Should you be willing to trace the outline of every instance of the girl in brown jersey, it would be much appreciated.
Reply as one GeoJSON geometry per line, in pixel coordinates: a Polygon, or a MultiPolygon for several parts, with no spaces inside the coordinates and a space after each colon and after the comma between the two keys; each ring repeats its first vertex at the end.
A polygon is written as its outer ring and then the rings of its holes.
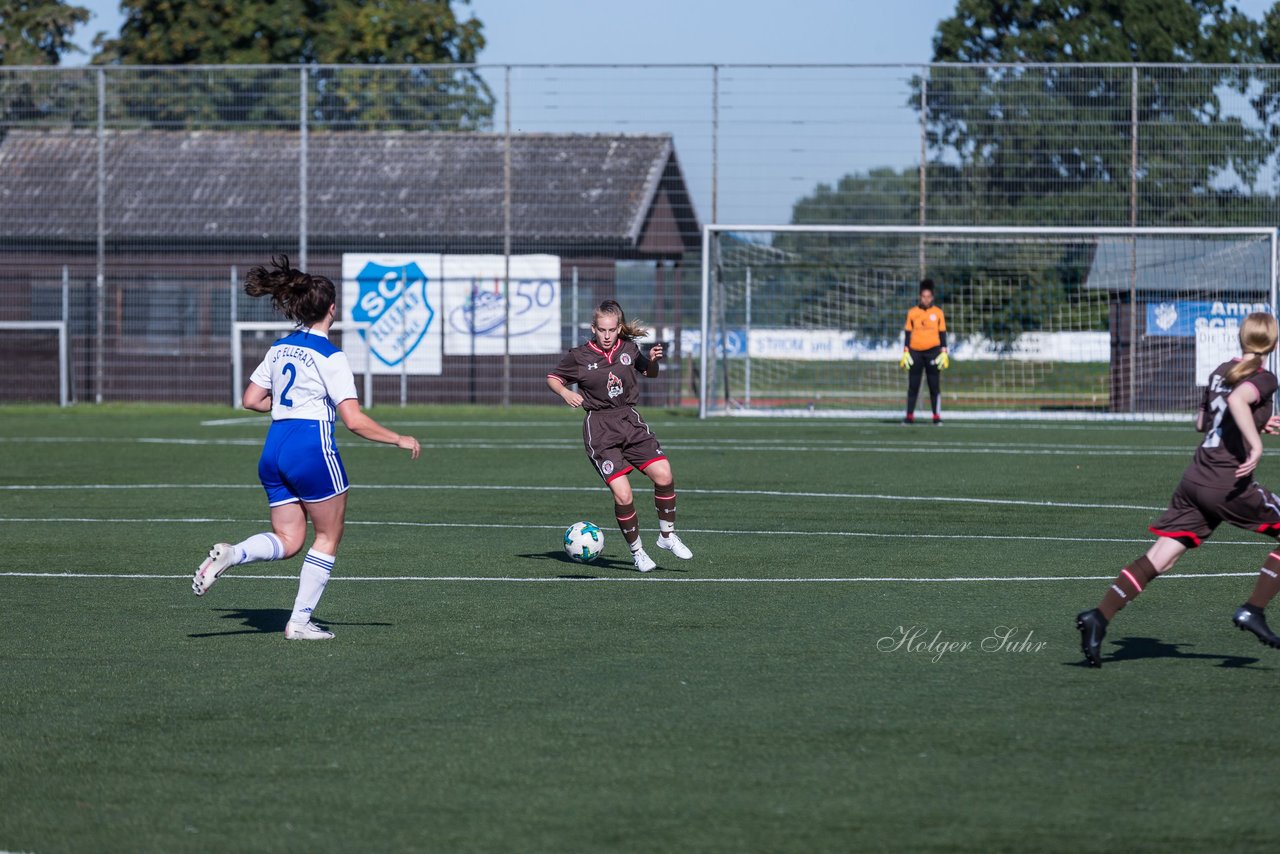
{"type": "Polygon", "coordinates": [[[592,323],[593,339],[568,351],[547,379],[548,387],[572,407],[586,409],[582,436],[589,459],[612,492],[617,522],[639,571],[648,572],[657,566],[644,550],[640,537],[633,495],[627,474],[637,468],[652,480],[660,530],[657,545],[681,559],[692,559],[692,553],[674,532],[676,503],[672,469],[657,440],[634,406],[639,397],[638,376],[656,377],[664,354],[662,344],[655,344],[645,356],[634,341],[647,333],[638,323],[628,323],[619,303],[607,299],[594,310],[592,323]],[[567,386],[577,383],[577,392],[567,386]]]}
{"type": "MultiPolygon", "coordinates": [[[[1278,378],[1263,367],[1265,358],[1276,349],[1278,333],[1276,318],[1266,313],[1254,313],[1245,318],[1238,331],[1243,356],[1220,365],[1211,373],[1195,425],[1205,436],[1163,513],[1149,528],[1158,538],[1145,555],[1125,567],[1112,583],[1097,607],[1078,614],[1076,622],[1088,666],[1101,667],[1101,643],[1112,617],[1157,577],[1172,567],[1189,548],[1198,547],[1223,521],[1274,538],[1280,538],[1280,497],[1263,487],[1252,478],[1263,452],[1260,432],[1280,433],[1280,418],[1272,413],[1278,378]]],[[[1265,645],[1280,648],[1280,640],[1267,625],[1263,609],[1280,590],[1280,550],[1275,550],[1264,561],[1251,597],[1234,613],[1233,622],[1239,629],[1251,631],[1265,645]]]]}

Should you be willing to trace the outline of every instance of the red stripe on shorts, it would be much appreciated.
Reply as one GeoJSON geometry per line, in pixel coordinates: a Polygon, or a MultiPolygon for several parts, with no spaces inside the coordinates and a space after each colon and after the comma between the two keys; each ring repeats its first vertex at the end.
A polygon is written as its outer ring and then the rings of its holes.
{"type": "Polygon", "coordinates": [[[1152,527],[1148,527],[1150,531],[1158,536],[1172,538],[1188,538],[1192,540],[1196,546],[1202,545],[1202,541],[1200,537],[1191,531],[1165,531],[1152,527]]]}
{"type": "Polygon", "coordinates": [[[627,474],[633,470],[633,466],[629,466],[624,469],[615,473],[612,475],[607,477],[605,482],[609,483],[618,478],[627,474]]]}

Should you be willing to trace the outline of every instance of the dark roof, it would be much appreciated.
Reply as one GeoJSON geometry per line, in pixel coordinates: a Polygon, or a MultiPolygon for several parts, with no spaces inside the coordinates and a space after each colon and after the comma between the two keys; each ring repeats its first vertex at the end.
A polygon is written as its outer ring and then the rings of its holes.
{"type": "MultiPolygon", "coordinates": [[[[106,233],[110,240],[255,240],[274,237],[296,238],[298,232],[300,139],[296,132],[120,130],[105,133],[106,233]]],[[[308,236],[313,240],[394,239],[501,240],[503,235],[504,137],[500,134],[396,132],[314,132],[308,135],[308,236]]],[[[632,248],[639,246],[659,196],[678,222],[658,224],[696,244],[697,224],[669,135],[524,134],[511,137],[512,234],[515,241],[603,243],[632,248]]],[[[93,131],[65,130],[43,132],[21,130],[8,133],[0,144],[0,238],[97,239],[97,137],[93,131]]]]}
{"type": "Polygon", "coordinates": [[[1227,290],[1270,292],[1271,242],[1264,234],[1207,236],[1156,236],[1128,239],[1105,236],[1097,238],[1097,246],[1086,282],[1086,288],[1112,291],[1207,292],[1227,290]]]}

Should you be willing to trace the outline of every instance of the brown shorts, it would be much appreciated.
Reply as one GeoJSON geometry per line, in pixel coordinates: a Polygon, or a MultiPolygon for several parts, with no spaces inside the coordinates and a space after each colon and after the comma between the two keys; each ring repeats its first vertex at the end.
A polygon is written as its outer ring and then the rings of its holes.
{"type": "Polygon", "coordinates": [[[652,463],[666,458],[657,439],[634,407],[623,407],[618,409],[591,411],[586,414],[583,425],[584,446],[593,465],[606,483],[635,469],[642,471],[652,463]]]}
{"type": "Polygon", "coordinates": [[[1212,534],[1219,524],[1226,522],[1242,529],[1273,537],[1280,538],[1280,497],[1255,482],[1225,491],[1184,481],[1180,482],[1170,500],[1168,509],[1149,526],[1149,530],[1159,536],[1174,538],[1190,548],[1197,547],[1212,534]]]}

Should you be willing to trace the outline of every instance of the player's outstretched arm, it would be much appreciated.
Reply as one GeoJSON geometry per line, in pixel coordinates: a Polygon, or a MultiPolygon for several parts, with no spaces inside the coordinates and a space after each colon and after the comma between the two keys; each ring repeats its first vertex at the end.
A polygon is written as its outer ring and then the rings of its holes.
{"type": "Polygon", "coordinates": [[[417,459],[420,454],[420,445],[415,437],[397,433],[379,424],[361,410],[358,400],[349,398],[338,404],[337,410],[344,424],[349,430],[362,438],[376,442],[394,445],[403,450],[408,450],[412,459],[417,459]]]}
{"type": "Polygon", "coordinates": [[[658,376],[660,368],[658,363],[665,356],[663,345],[659,343],[651,347],[648,357],[649,363],[645,370],[644,375],[651,378],[658,376]]]}

